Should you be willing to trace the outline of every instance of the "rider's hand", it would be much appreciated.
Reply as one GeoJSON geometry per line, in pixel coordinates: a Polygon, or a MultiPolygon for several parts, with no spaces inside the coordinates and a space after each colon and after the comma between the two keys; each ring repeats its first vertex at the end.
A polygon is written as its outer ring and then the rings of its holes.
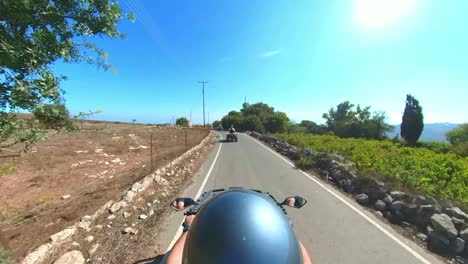
{"type": "Polygon", "coordinates": [[[186,215],[185,222],[184,220],[185,225],[191,226],[194,218],[195,218],[195,215],[188,215],[187,217],[186,215]]]}
{"type": "Polygon", "coordinates": [[[294,207],[295,202],[295,198],[293,197],[287,199],[288,205],[288,206],[293,207],[294,207]]]}
{"type": "Polygon", "coordinates": [[[174,201],[172,204],[172,206],[180,210],[184,209],[184,203],[183,201],[179,201],[179,202],[174,201]]]}

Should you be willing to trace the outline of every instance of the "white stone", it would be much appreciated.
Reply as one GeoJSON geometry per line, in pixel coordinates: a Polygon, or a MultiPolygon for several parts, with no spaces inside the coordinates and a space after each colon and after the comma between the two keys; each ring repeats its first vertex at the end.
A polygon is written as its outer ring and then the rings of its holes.
{"type": "Polygon", "coordinates": [[[112,220],[116,218],[116,216],[114,215],[110,215],[109,217],[108,215],[108,220],[112,220]]]}
{"type": "Polygon", "coordinates": [[[139,219],[143,219],[143,220],[147,218],[148,216],[144,214],[141,214],[139,217],[139,219]]]}
{"type": "Polygon", "coordinates": [[[170,183],[167,180],[159,175],[157,175],[154,177],[154,181],[161,185],[167,185],[170,183]]]}
{"type": "Polygon", "coordinates": [[[67,194],[68,195],[64,195],[60,198],[64,200],[65,199],[67,199],[71,197],[71,195],[67,194]]]}
{"type": "Polygon", "coordinates": [[[89,236],[84,239],[88,242],[92,242],[94,240],[94,236],[89,236]]]}
{"type": "Polygon", "coordinates": [[[127,212],[123,212],[123,217],[125,218],[129,218],[127,217],[131,216],[131,214],[127,212]]]}
{"type": "Polygon", "coordinates": [[[53,234],[50,238],[50,240],[54,243],[61,242],[66,240],[72,236],[73,236],[76,231],[76,227],[74,226],[70,227],[69,227],[57,233],[53,234]]]}
{"type": "Polygon", "coordinates": [[[85,262],[85,260],[82,253],[81,252],[77,250],[73,250],[63,255],[57,260],[53,263],[56,264],[84,264],[85,262]]]}
{"type": "Polygon", "coordinates": [[[75,247],[79,247],[81,245],[77,242],[74,242],[70,244],[75,247]]]}
{"type": "Polygon", "coordinates": [[[134,235],[138,233],[138,230],[136,228],[128,227],[126,228],[125,228],[123,232],[126,234],[130,234],[134,235]]]}
{"type": "Polygon", "coordinates": [[[136,194],[137,193],[132,190],[130,190],[126,192],[123,199],[127,202],[131,202],[134,198],[136,194]]]}
{"type": "Polygon", "coordinates": [[[111,213],[115,213],[116,212],[127,205],[128,204],[124,201],[120,201],[120,202],[115,203],[111,206],[109,210],[111,213]]]}
{"type": "Polygon", "coordinates": [[[34,251],[30,253],[22,260],[21,264],[35,264],[44,262],[48,256],[49,251],[55,247],[52,243],[48,243],[41,245],[39,248],[34,251]]]}

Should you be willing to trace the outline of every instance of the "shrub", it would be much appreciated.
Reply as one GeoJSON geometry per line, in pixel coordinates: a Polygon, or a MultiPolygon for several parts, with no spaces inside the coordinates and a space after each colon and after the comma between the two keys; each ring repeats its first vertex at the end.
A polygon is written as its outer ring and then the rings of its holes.
{"type": "MultiPolygon", "coordinates": [[[[306,147],[316,152],[326,152],[338,154],[355,163],[357,171],[380,175],[385,178],[393,178],[404,186],[416,189],[433,196],[453,199],[468,207],[468,183],[468,158],[464,158],[451,153],[438,153],[426,148],[412,148],[393,143],[389,140],[385,141],[347,138],[339,138],[334,136],[324,135],[296,134],[276,134],[275,136],[291,144],[301,147],[306,147]]],[[[313,158],[304,158],[299,161],[299,166],[306,168],[313,165],[313,158]]]]}

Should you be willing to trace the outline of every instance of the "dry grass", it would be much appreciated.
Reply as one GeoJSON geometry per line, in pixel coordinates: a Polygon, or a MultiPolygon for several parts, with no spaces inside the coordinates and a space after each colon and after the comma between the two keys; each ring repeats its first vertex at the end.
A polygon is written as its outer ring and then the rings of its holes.
{"type": "Polygon", "coordinates": [[[11,160],[0,160],[0,172],[9,176],[3,176],[0,186],[0,228],[4,231],[14,257],[20,256],[32,248],[43,243],[48,236],[62,229],[82,216],[93,212],[108,200],[116,199],[120,192],[150,173],[159,166],[163,165],[197,144],[208,134],[209,130],[138,125],[121,123],[117,124],[106,122],[85,122],[83,126],[85,130],[69,134],[58,134],[51,131],[47,140],[41,142],[31,147],[30,151],[20,158],[16,158],[13,165],[7,165],[11,160]],[[71,194],[69,199],[61,200],[61,196],[71,194]]]}

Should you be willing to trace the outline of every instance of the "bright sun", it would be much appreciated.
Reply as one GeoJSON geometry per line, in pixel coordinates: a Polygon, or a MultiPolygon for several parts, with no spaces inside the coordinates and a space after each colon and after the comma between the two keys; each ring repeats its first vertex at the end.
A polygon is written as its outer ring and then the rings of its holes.
{"type": "Polygon", "coordinates": [[[357,20],[360,24],[366,28],[380,28],[388,26],[392,24],[397,23],[405,16],[409,14],[413,8],[415,4],[416,0],[355,0],[355,15],[357,20]]]}

